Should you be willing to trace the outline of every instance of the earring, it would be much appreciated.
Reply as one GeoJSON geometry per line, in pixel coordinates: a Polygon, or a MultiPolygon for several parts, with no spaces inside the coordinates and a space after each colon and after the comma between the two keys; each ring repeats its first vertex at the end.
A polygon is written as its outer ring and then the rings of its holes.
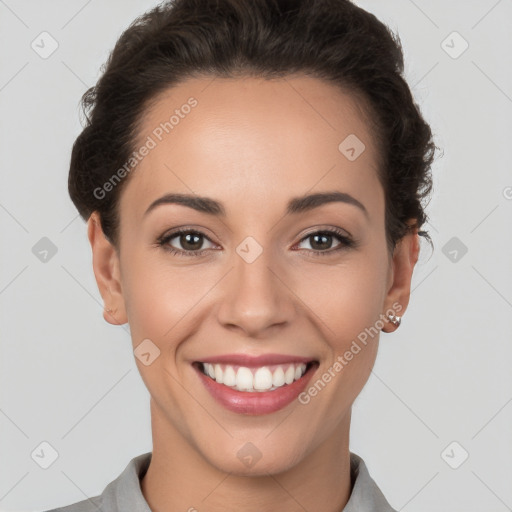
{"type": "Polygon", "coordinates": [[[394,315],[395,314],[388,314],[388,318],[391,323],[398,328],[400,326],[402,317],[394,315]]]}
{"type": "Polygon", "coordinates": [[[117,309],[113,310],[111,308],[107,308],[104,310],[108,313],[115,313],[113,312],[117,311],[117,309]]]}

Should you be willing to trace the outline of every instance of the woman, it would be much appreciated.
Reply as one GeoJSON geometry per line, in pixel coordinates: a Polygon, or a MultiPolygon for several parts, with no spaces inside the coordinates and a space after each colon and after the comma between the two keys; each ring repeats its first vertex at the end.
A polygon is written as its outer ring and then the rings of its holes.
{"type": "Polygon", "coordinates": [[[423,204],[431,189],[430,169],[435,149],[430,129],[420,113],[403,78],[403,58],[399,40],[372,15],[347,0],[178,0],[160,5],[137,19],[120,37],[97,85],[83,96],[88,123],[73,146],[69,178],[69,195],[87,222],[96,280],[105,304],[104,319],[113,325],[129,324],[137,366],[150,393],[153,451],[134,458],[123,473],[97,497],[60,509],[68,512],[193,510],[204,511],[393,511],[360,457],[349,450],[351,406],[367,381],[376,358],[380,333],[397,330],[408,305],[411,279],[426,218],[423,204]]]}

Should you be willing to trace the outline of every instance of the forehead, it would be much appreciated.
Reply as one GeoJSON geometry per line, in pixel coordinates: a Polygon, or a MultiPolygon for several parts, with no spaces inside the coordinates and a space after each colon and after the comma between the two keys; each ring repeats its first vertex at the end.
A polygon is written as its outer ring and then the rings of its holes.
{"type": "Polygon", "coordinates": [[[195,193],[218,198],[235,206],[250,206],[251,198],[258,203],[286,200],[291,196],[300,196],[313,189],[326,190],[338,189],[357,195],[379,186],[377,179],[378,156],[368,118],[357,97],[319,79],[298,76],[271,80],[249,77],[230,79],[206,77],[190,79],[161,93],[152,100],[140,124],[136,149],[146,144],[149,148],[138,164],[121,198],[121,203],[131,203],[130,210],[137,209],[140,216],[150,202],[161,195],[171,192],[195,193]]]}

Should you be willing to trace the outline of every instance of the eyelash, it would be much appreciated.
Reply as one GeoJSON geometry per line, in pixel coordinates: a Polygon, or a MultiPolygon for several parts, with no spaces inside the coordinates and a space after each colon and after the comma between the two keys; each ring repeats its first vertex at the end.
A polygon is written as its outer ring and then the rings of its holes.
{"type": "MultiPolygon", "coordinates": [[[[205,238],[213,243],[204,233],[193,229],[182,228],[176,230],[169,234],[165,234],[158,238],[157,242],[157,246],[161,247],[172,255],[188,257],[190,256],[195,257],[201,256],[209,250],[207,249],[196,251],[190,251],[180,250],[168,245],[169,241],[181,234],[194,234],[205,238]]],[[[306,251],[311,252],[314,257],[319,256],[330,255],[339,251],[356,247],[358,243],[340,230],[335,228],[331,229],[319,230],[308,234],[299,241],[299,243],[315,235],[321,234],[326,235],[332,235],[341,242],[339,246],[333,249],[329,249],[324,251],[312,250],[305,249],[306,251]]]]}

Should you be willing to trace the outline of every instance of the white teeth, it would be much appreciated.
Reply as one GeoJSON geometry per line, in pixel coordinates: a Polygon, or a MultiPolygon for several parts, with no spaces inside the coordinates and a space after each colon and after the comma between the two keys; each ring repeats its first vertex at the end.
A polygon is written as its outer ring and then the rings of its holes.
{"type": "Polygon", "coordinates": [[[259,392],[273,390],[283,386],[288,385],[301,378],[304,374],[306,370],[306,364],[288,364],[285,371],[283,366],[276,366],[273,372],[267,365],[256,369],[250,369],[246,367],[238,367],[236,371],[233,366],[227,365],[203,363],[203,372],[217,382],[240,391],[253,392],[259,392]]]}
{"type": "Polygon", "coordinates": [[[286,384],[290,384],[294,381],[295,377],[295,370],[294,366],[291,366],[286,370],[285,375],[285,382],[286,384]]]}
{"type": "Polygon", "coordinates": [[[239,367],[236,376],[236,388],[240,391],[249,390],[253,390],[253,375],[249,368],[243,367],[239,367]]]}
{"type": "Polygon", "coordinates": [[[268,390],[272,387],[273,381],[272,374],[267,367],[262,367],[257,370],[254,376],[254,389],[259,390],[268,390]]]}
{"type": "Polygon", "coordinates": [[[285,375],[284,371],[282,367],[278,367],[274,372],[273,374],[272,381],[273,386],[280,387],[284,385],[285,383],[285,375]]]}
{"type": "Polygon", "coordinates": [[[228,365],[223,373],[223,379],[222,383],[227,386],[234,387],[236,384],[236,375],[234,371],[233,367],[229,366],[228,365]]]}
{"type": "Polygon", "coordinates": [[[214,367],[215,380],[220,383],[223,383],[223,374],[221,366],[218,364],[217,363],[214,367]]]}

